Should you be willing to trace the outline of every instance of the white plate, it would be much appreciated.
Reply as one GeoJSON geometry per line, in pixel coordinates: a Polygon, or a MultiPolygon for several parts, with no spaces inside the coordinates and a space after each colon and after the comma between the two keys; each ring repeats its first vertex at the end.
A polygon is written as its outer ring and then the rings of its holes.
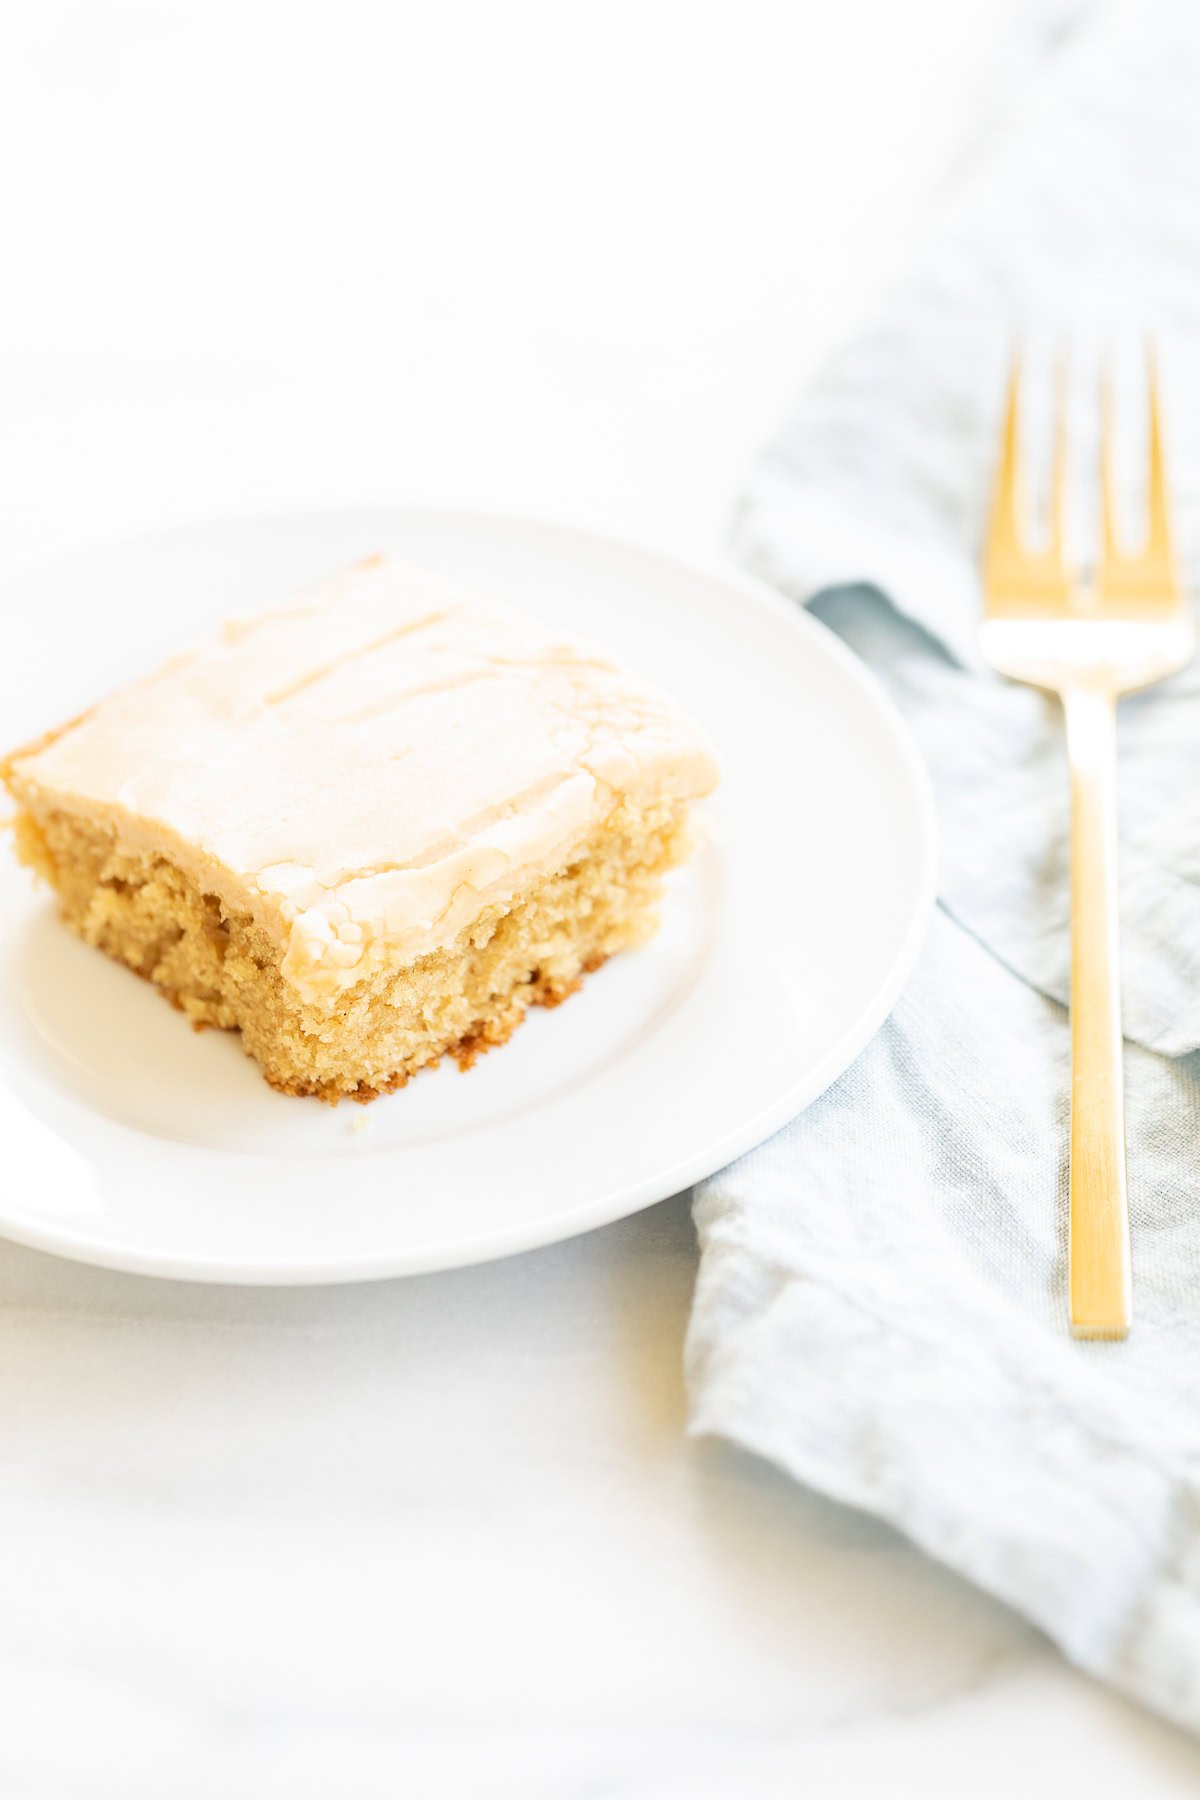
{"type": "Polygon", "coordinates": [[[194,1034],[151,988],[71,937],[6,854],[0,879],[0,1143],[8,1176],[0,1192],[0,1232],[34,1246],[102,1265],[178,1278],[257,1283],[339,1282],[444,1268],[533,1247],[606,1223],[679,1190],[754,1145],[821,1093],[886,1017],[914,960],[933,897],[934,837],[927,781],[904,729],[876,684],[830,632],[759,585],[569,529],[469,515],[352,511],[217,524],[112,548],[23,577],[0,592],[0,716],[6,746],[25,740],[237,611],[253,610],[354,558],[383,547],[502,594],[557,625],[592,636],[682,699],[714,738],[725,768],[707,847],[672,883],[662,933],[648,949],[614,960],[561,1010],[534,1014],[509,1044],[463,1075],[447,1064],[365,1109],[283,1097],[268,1089],[232,1034],[194,1034]]]}

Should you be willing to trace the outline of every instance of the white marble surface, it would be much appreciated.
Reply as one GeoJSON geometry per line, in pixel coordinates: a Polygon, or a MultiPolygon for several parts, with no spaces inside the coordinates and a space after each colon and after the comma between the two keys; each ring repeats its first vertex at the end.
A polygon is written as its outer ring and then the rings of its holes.
{"type": "MultiPolygon", "coordinates": [[[[1156,1800],[1197,1791],[1200,1748],[1073,1675],[1036,1634],[884,1532],[716,1445],[684,1441],[680,1354],[696,1257],[685,1202],[676,1199],[618,1228],[494,1267],[358,1290],[269,1293],[178,1287],[85,1270],[0,1244],[0,1524],[6,1549],[0,1625],[0,1793],[8,1797],[434,1795],[645,1797],[1050,1793],[1066,1779],[1087,1794],[1156,1800]]],[[[1,62],[0,573],[88,541],[218,512],[328,500],[428,498],[563,514],[688,547],[713,545],[739,471],[798,381],[886,279],[951,157],[1005,4],[616,0],[607,4],[158,4],[49,0],[11,13],[1,62]]]]}

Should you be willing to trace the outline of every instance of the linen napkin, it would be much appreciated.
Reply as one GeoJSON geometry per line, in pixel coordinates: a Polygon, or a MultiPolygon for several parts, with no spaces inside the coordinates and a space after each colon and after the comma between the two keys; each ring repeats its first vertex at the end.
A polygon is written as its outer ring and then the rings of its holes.
{"type": "MultiPolygon", "coordinates": [[[[784,1132],[698,1189],[694,1210],[703,1252],[688,1346],[691,1430],[734,1439],[826,1492],[886,1518],[934,1555],[1032,1617],[1080,1665],[1196,1731],[1200,1728],[1200,691],[1196,671],[1123,706],[1120,721],[1121,891],[1136,1328],[1127,1343],[1073,1343],[1066,1328],[1066,1138],[1068,1118],[1066,768],[1058,706],[986,673],[976,655],[979,545],[1013,331],[1032,331],[1028,371],[1031,425],[1049,422],[1050,339],[1068,336],[1075,355],[1072,439],[1094,441],[1097,349],[1115,340],[1129,471],[1143,456],[1145,399],[1130,333],[1152,328],[1160,345],[1178,536],[1189,579],[1200,565],[1200,8],[1145,0],[1058,15],[1020,95],[977,144],[908,279],[877,326],[837,358],[751,479],[736,528],[739,551],[754,568],[819,613],[874,669],[909,722],[933,776],[941,830],[940,902],[922,957],[895,1014],[847,1074],[784,1132]]],[[[1085,458],[1079,496],[1096,484],[1085,458]]]]}

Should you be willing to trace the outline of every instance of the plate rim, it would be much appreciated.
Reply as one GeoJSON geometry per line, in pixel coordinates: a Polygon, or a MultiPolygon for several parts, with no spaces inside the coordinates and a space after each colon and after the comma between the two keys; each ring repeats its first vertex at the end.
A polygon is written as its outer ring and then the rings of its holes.
{"type": "Polygon", "coordinates": [[[382,515],[431,520],[446,528],[484,526],[555,536],[655,563],[675,572],[730,589],[822,648],[886,724],[914,802],[919,832],[917,890],[908,924],[885,981],[817,1064],[751,1117],[687,1155],[587,1204],[479,1233],[468,1241],[426,1242],[412,1252],[352,1253],[343,1258],[274,1257],[270,1262],[233,1262],[209,1255],[182,1263],[178,1252],[118,1247],[77,1230],[66,1231],[31,1217],[19,1204],[15,1216],[0,1205],[0,1237],[74,1262],[144,1277],[247,1287],[321,1287],[400,1278],[487,1263],[585,1235],[682,1192],[758,1146],[827,1091],[883,1026],[907,983],[928,933],[937,893],[937,823],[931,780],[908,725],[878,678],[833,631],[801,604],[726,557],[678,551],[632,536],[561,518],[482,508],[384,502],[298,507],[211,515],[133,535],[102,540],[10,572],[0,584],[0,603],[21,585],[101,556],[223,529],[283,530],[301,520],[349,523],[382,515]]]}

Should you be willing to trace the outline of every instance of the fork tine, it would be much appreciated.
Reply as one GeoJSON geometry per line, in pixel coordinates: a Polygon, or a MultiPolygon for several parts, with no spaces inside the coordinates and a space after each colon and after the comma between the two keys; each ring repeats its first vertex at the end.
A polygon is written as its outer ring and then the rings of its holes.
{"type": "Polygon", "coordinates": [[[1167,497],[1157,362],[1154,346],[1151,342],[1147,347],[1147,370],[1149,402],[1148,482],[1147,503],[1148,518],[1146,548],[1146,555],[1161,558],[1168,564],[1173,563],[1173,547],[1167,497]]]}
{"type": "Polygon", "coordinates": [[[1019,438],[1019,404],[1021,377],[1020,353],[1016,350],[1011,363],[999,462],[995,477],[986,551],[989,558],[1021,551],[1021,476],[1019,438]]]}
{"type": "Polygon", "coordinates": [[[1069,368],[1067,351],[1064,346],[1059,355],[1056,370],[1054,432],[1054,455],[1050,507],[1050,554],[1065,563],[1066,478],[1067,474],[1067,419],[1069,384],[1069,368]]]}
{"type": "Polygon", "coordinates": [[[1101,487],[1102,495],[1102,545],[1096,573],[1096,591],[1101,603],[1127,607],[1135,602],[1178,610],[1184,606],[1184,596],[1174,557],[1167,490],[1161,411],[1156,361],[1152,346],[1147,346],[1148,425],[1146,526],[1143,544],[1137,552],[1122,551],[1116,517],[1111,374],[1106,365],[1102,381],[1101,487]]]}
{"type": "Polygon", "coordinates": [[[1121,560],[1120,537],[1117,521],[1114,451],[1114,409],[1111,361],[1106,357],[1101,371],[1101,445],[1100,449],[1101,501],[1101,567],[1115,567],[1121,560]]]}

